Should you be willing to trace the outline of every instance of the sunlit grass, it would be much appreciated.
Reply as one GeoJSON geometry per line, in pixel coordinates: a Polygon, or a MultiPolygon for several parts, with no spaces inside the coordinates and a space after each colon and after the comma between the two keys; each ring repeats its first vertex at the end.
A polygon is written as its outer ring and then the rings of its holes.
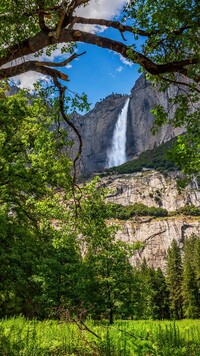
{"type": "Polygon", "coordinates": [[[140,321],[116,321],[111,327],[106,323],[97,322],[90,320],[86,322],[88,329],[99,335],[97,337],[87,330],[81,329],[74,323],[65,323],[54,320],[36,321],[38,320],[27,320],[21,316],[15,318],[5,319],[0,321],[0,355],[7,356],[21,356],[72,355],[100,355],[121,356],[144,355],[148,356],[153,355],[173,356],[175,355],[196,356],[200,355],[200,320],[162,321],[138,320],[140,321]]]}

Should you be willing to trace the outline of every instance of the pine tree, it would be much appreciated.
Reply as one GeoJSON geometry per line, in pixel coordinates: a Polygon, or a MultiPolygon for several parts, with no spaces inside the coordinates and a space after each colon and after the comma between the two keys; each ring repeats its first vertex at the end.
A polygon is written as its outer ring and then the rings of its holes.
{"type": "Polygon", "coordinates": [[[200,237],[198,236],[193,235],[192,237],[193,239],[194,250],[193,253],[194,264],[195,274],[197,284],[199,292],[200,292],[200,237]]]}
{"type": "Polygon", "coordinates": [[[174,319],[179,319],[183,317],[183,306],[182,283],[182,265],[181,252],[179,247],[175,239],[173,239],[171,246],[168,250],[167,255],[167,263],[166,278],[167,284],[169,291],[170,307],[171,317],[176,318],[174,319]]]}
{"type": "MultiPolygon", "coordinates": [[[[169,317],[169,295],[164,275],[160,268],[157,271],[153,268],[146,267],[145,275],[141,272],[141,282],[144,300],[143,307],[143,311],[144,313],[142,317],[152,319],[164,319],[169,317]]],[[[143,267],[143,273],[144,271],[144,265],[143,267]]]]}
{"type": "Polygon", "coordinates": [[[161,269],[159,267],[155,272],[155,281],[156,281],[155,285],[156,291],[154,300],[155,304],[157,307],[157,312],[156,319],[168,319],[169,317],[169,293],[168,291],[165,277],[161,269]]]}
{"type": "Polygon", "coordinates": [[[183,304],[184,316],[188,318],[199,318],[200,314],[199,292],[198,290],[197,283],[195,276],[194,270],[189,260],[186,260],[183,265],[183,304]]]}
{"type": "Polygon", "coordinates": [[[196,236],[192,235],[190,238],[186,239],[184,246],[183,270],[183,282],[182,286],[183,292],[183,305],[184,313],[185,317],[190,318],[198,318],[200,314],[200,298],[199,300],[200,295],[198,285],[198,280],[197,276],[199,272],[198,268],[199,262],[199,258],[198,254],[199,250],[198,245],[199,247],[199,240],[196,236]]]}

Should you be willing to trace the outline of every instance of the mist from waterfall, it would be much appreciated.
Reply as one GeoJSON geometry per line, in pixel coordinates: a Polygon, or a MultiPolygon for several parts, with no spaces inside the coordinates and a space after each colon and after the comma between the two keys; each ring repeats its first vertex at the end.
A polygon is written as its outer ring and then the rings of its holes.
{"type": "Polygon", "coordinates": [[[126,154],[126,138],[127,122],[127,118],[128,108],[130,99],[129,97],[126,101],[122,110],[115,125],[112,141],[111,148],[108,150],[107,155],[107,168],[110,168],[125,163],[127,159],[126,154]]]}

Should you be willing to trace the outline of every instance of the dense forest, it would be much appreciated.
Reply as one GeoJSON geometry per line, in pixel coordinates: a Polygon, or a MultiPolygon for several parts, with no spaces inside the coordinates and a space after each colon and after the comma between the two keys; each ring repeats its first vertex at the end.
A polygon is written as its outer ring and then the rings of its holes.
{"type": "MultiPolygon", "coordinates": [[[[42,97],[31,98],[21,90],[16,95],[6,96],[7,86],[2,86],[0,102],[1,114],[1,176],[0,180],[1,194],[1,253],[0,257],[1,273],[1,299],[0,312],[1,317],[23,314],[27,317],[47,318],[61,308],[84,307],[87,313],[95,319],[109,318],[111,324],[115,318],[156,319],[191,317],[199,317],[199,260],[198,256],[200,241],[196,236],[186,240],[182,257],[182,253],[174,241],[168,253],[166,275],[159,269],[155,270],[147,266],[145,262],[138,268],[131,266],[129,259],[134,253],[134,249],[141,249],[140,244],[130,245],[115,240],[116,226],[106,225],[106,219],[111,218],[128,219],[137,215],[161,217],[169,215],[165,209],[146,206],[142,204],[124,207],[116,204],[104,203],[107,192],[105,188],[97,188],[98,178],[84,185],[78,191],[74,189],[70,169],[72,164],[66,153],[69,144],[65,131],[61,129],[55,120],[57,107],[49,109],[42,97]]],[[[200,215],[199,209],[192,207],[186,207],[176,214],[200,215]]]]}

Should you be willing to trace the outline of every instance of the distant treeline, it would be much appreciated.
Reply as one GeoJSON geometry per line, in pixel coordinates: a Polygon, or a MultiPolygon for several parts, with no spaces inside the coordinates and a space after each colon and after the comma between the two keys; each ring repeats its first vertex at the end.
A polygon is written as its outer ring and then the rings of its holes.
{"type": "Polygon", "coordinates": [[[137,216],[148,216],[161,217],[168,216],[168,212],[166,209],[154,207],[149,207],[141,203],[137,203],[133,205],[129,205],[125,206],[120,204],[110,203],[110,218],[115,218],[125,220],[127,220],[132,217],[137,216]]]}
{"type": "Polygon", "coordinates": [[[127,220],[133,217],[138,216],[143,216],[162,217],[178,215],[195,216],[200,216],[200,208],[198,208],[192,205],[186,205],[186,206],[179,209],[177,211],[169,212],[165,209],[160,207],[155,207],[153,206],[149,207],[145,205],[142,203],[136,203],[132,205],[124,205],[113,203],[108,203],[110,208],[108,214],[108,218],[115,218],[123,220],[127,220]]]}

